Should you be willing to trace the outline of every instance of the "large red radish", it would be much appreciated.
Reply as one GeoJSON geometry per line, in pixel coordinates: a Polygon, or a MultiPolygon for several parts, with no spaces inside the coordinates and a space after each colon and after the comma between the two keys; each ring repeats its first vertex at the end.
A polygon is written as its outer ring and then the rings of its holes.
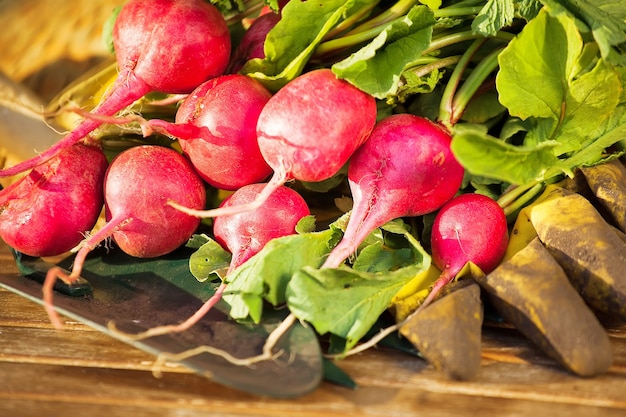
{"type": "Polygon", "coordinates": [[[348,179],[353,201],[353,208],[342,240],[331,252],[322,267],[327,268],[337,267],[349,256],[357,251],[358,247],[370,233],[387,222],[397,218],[422,215],[433,212],[454,196],[460,188],[465,171],[453,155],[450,149],[451,137],[442,127],[427,119],[410,114],[403,113],[386,117],[377,124],[369,138],[355,153],[349,162],[348,171],[348,179]]]}
{"type": "Polygon", "coordinates": [[[41,257],[59,255],[72,249],[82,241],[87,233],[94,227],[103,207],[103,184],[108,162],[99,146],[91,144],[77,143],[63,150],[45,163],[38,166],[26,175],[0,192],[0,237],[10,246],[16,250],[30,256],[41,257]]]}

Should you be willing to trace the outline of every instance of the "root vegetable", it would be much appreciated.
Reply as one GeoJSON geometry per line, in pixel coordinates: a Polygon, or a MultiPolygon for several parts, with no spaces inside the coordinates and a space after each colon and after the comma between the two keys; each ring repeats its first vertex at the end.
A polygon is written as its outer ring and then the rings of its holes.
{"type": "Polygon", "coordinates": [[[53,256],[61,254],[75,247],[84,239],[84,235],[93,228],[102,210],[103,204],[103,183],[108,161],[99,146],[77,143],[59,153],[53,158],[33,169],[30,173],[0,192],[0,235],[7,244],[18,251],[31,256],[53,256]]]}
{"type": "MultiPolygon", "coordinates": [[[[229,31],[225,19],[213,5],[202,0],[132,0],[123,6],[116,20],[113,31],[113,40],[119,72],[117,79],[105,98],[92,112],[97,115],[112,116],[149,92],[157,91],[167,93],[188,93],[206,80],[222,74],[227,66],[231,48],[229,31]]],[[[0,171],[0,177],[11,176],[24,172],[48,160],[62,150],[81,140],[102,124],[98,118],[87,118],[65,137],[37,156],[0,171]]]]}
{"type": "Polygon", "coordinates": [[[356,252],[358,247],[370,233],[387,222],[399,217],[423,215],[435,211],[454,196],[461,185],[464,173],[463,167],[457,162],[450,150],[450,135],[442,128],[429,120],[410,114],[397,114],[386,118],[377,124],[368,140],[351,158],[348,168],[348,179],[354,203],[347,228],[341,241],[332,251],[322,267],[326,268],[339,266],[351,253],[356,252]]]}
{"type": "Polygon", "coordinates": [[[206,202],[206,193],[204,184],[188,160],[177,152],[169,148],[151,145],[142,145],[128,149],[117,155],[108,168],[104,181],[104,193],[106,225],[84,241],[75,258],[71,273],[67,275],[60,268],[54,267],[49,270],[44,285],[44,303],[53,323],[58,326],[61,325],[52,307],[52,287],[58,276],[70,285],[79,277],[86,257],[92,249],[105,239],[111,237],[122,251],[129,255],[140,258],[153,258],[172,252],[188,240],[199,225],[200,220],[174,209],[167,204],[168,199],[183,201],[191,207],[202,208],[206,202]]]}
{"type": "Polygon", "coordinates": [[[485,195],[469,193],[457,196],[444,205],[437,214],[432,227],[431,242],[433,261],[442,272],[431,291],[418,310],[425,308],[436,296],[441,289],[447,284],[470,262],[478,266],[483,273],[488,273],[495,269],[504,256],[508,243],[508,228],[506,216],[503,210],[496,201],[485,195]]]}
{"type": "Polygon", "coordinates": [[[203,83],[184,99],[177,112],[175,123],[154,119],[143,123],[145,135],[147,128],[173,136],[178,139],[181,147],[203,179],[216,188],[233,191],[243,186],[263,181],[273,172],[260,152],[257,140],[256,127],[259,115],[272,94],[259,82],[245,75],[233,74],[218,77],[203,83]]]}

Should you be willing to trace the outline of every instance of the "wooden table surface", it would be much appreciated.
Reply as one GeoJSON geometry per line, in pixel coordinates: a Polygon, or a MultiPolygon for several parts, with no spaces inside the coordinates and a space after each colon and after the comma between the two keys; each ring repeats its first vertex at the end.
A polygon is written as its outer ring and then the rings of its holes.
{"type": "MultiPolygon", "coordinates": [[[[513,330],[485,327],[483,341],[483,363],[477,379],[470,382],[451,381],[421,359],[387,348],[378,348],[338,362],[339,366],[351,375],[360,387],[354,390],[325,382],[311,394],[292,400],[264,398],[220,386],[181,367],[169,367],[159,379],[151,374],[154,357],[82,324],[65,319],[65,330],[58,331],[51,326],[41,306],[2,288],[0,292],[0,416],[122,416],[301,416],[470,416],[626,416],[626,327],[609,328],[615,351],[614,365],[607,374],[591,379],[576,377],[562,370],[513,330]]],[[[16,268],[7,246],[0,241],[0,271],[16,273],[16,268]]]]}

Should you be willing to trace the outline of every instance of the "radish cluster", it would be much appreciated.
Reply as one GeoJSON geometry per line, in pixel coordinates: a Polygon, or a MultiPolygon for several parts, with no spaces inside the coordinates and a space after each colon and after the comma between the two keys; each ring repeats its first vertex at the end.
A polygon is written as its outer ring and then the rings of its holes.
{"type": "MultiPolygon", "coordinates": [[[[148,93],[153,92],[176,93],[189,93],[205,80],[222,74],[228,65],[231,49],[230,33],[224,17],[213,5],[203,0],[131,0],[123,6],[115,22],[113,30],[113,41],[119,74],[114,84],[99,105],[92,111],[94,115],[111,116],[124,109],[148,93]]],[[[100,118],[87,118],[61,140],[36,157],[0,171],[0,176],[12,176],[26,171],[52,158],[62,150],[81,140],[101,125],[100,118]]]]}
{"type": "MultiPolygon", "coordinates": [[[[201,218],[212,217],[214,239],[233,255],[227,276],[258,252],[272,239],[295,233],[297,222],[310,213],[308,202],[290,186],[291,182],[319,182],[331,179],[347,167],[347,183],[354,204],[343,237],[326,258],[321,268],[337,268],[346,261],[375,229],[396,218],[418,216],[438,212],[432,235],[433,260],[444,272],[424,305],[468,262],[474,262],[486,272],[497,265],[507,241],[506,220],[496,203],[477,195],[458,195],[465,172],[450,150],[451,135],[443,126],[413,114],[396,114],[379,119],[376,99],[325,68],[310,68],[274,93],[253,78],[236,72],[248,59],[263,56],[263,40],[280,19],[280,14],[265,14],[256,20],[232,57],[229,28],[220,13],[205,0],[131,0],[121,9],[113,32],[119,75],[108,95],[72,132],[36,158],[0,171],[2,177],[31,170],[27,177],[0,193],[0,236],[18,251],[35,256],[57,255],[74,248],[77,252],[71,273],[52,267],[44,285],[44,301],[53,322],[60,325],[52,307],[52,285],[59,278],[71,284],[79,277],[88,253],[104,242],[136,258],[160,257],[184,245],[200,226],[201,218]],[[120,152],[109,162],[89,134],[103,123],[126,123],[139,120],[146,140],[155,132],[169,136],[176,144],[170,147],[145,143],[120,152]],[[186,95],[178,104],[174,121],[117,116],[118,112],[152,91],[186,95]],[[211,207],[207,203],[207,188],[230,191],[229,197],[211,207]],[[101,212],[106,222],[99,229],[93,229],[101,212]]],[[[221,297],[226,287],[226,280],[196,314],[182,324],[151,331],[149,335],[185,330],[198,321],[221,297]]]]}

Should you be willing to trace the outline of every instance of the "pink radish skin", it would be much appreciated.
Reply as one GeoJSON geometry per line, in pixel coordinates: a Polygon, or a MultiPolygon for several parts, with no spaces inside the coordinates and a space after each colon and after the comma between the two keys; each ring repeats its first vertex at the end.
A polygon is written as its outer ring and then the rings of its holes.
{"type": "Polygon", "coordinates": [[[52,288],[58,276],[70,285],[79,277],[85,260],[90,251],[104,240],[111,237],[122,251],[131,256],[142,258],[154,258],[171,252],[186,242],[199,226],[200,220],[172,208],[166,202],[171,199],[183,201],[191,207],[202,208],[206,203],[205,185],[186,158],[172,149],[153,145],[141,145],[126,150],[117,155],[108,168],[104,180],[104,195],[106,223],[101,229],[84,241],[75,258],[72,270],[69,275],[54,267],[49,270],[44,285],[44,303],[53,323],[59,328],[60,323],[52,305],[52,288]]]}
{"type": "Polygon", "coordinates": [[[102,210],[103,204],[103,184],[108,162],[99,146],[77,143],[59,153],[53,158],[35,168],[27,175],[0,192],[0,236],[11,247],[24,254],[37,257],[58,255],[70,250],[80,243],[95,224],[102,210]]]}
{"type": "Polygon", "coordinates": [[[460,195],[445,204],[437,214],[434,221],[431,236],[431,246],[433,261],[442,272],[425,301],[421,304],[420,309],[425,308],[436,296],[443,287],[455,278],[455,277],[468,262],[476,264],[484,273],[488,273],[495,269],[505,254],[509,239],[507,220],[503,209],[492,199],[484,195],[468,193],[460,195]]]}
{"type": "Polygon", "coordinates": [[[336,268],[351,255],[371,232],[391,220],[402,217],[423,215],[435,211],[454,196],[461,185],[465,169],[456,160],[450,150],[451,137],[442,127],[426,119],[410,114],[398,114],[387,117],[378,123],[366,143],[356,151],[348,165],[348,179],[353,201],[353,207],[344,236],[338,245],[331,252],[321,268],[336,268]]]}
{"type": "Polygon", "coordinates": [[[272,171],[261,154],[257,140],[256,127],[259,115],[272,94],[259,82],[244,75],[234,74],[217,77],[202,84],[191,93],[182,103],[177,111],[175,124],[155,119],[147,121],[143,126],[178,138],[183,151],[188,157],[198,172],[205,181],[216,188],[233,191],[245,185],[260,182],[270,176],[272,171]]]}
{"type": "MultiPolygon", "coordinates": [[[[222,74],[228,64],[231,46],[230,35],[225,19],[215,7],[203,0],[132,0],[123,6],[116,20],[113,31],[113,40],[119,72],[117,79],[108,94],[92,112],[96,115],[112,116],[149,92],[158,91],[166,93],[188,93],[206,80],[222,74]]],[[[0,171],[0,177],[12,176],[26,171],[46,161],[62,150],[81,140],[103,123],[97,118],[87,118],[66,136],[38,156],[0,171]]]]}
{"type": "MultiPolygon", "coordinates": [[[[217,242],[232,253],[232,259],[226,277],[232,273],[246,261],[257,253],[272,239],[293,234],[298,221],[311,213],[305,201],[296,191],[281,185],[270,195],[265,204],[253,210],[232,215],[217,217],[214,221],[213,231],[217,242]]],[[[212,296],[191,316],[180,324],[155,327],[132,337],[137,340],[173,332],[181,332],[187,330],[195,324],[213,308],[221,299],[227,285],[224,281],[212,296]]],[[[227,207],[244,205],[256,200],[265,188],[265,184],[253,184],[242,187],[222,202],[221,207],[227,207]]]]}
{"type": "Polygon", "coordinates": [[[330,69],[318,69],[301,75],[290,82],[273,95],[261,112],[257,126],[257,132],[259,147],[264,158],[274,172],[269,182],[255,200],[250,203],[204,211],[190,210],[177,202],[170,202],[173,206],[189,214],[201,217],[214,217],[239,213],[255,209],[262,205],[275,189],[293,179],[312,182],[325,180],[336,174],[348,160],[355,150],[365,142],[375,124],[377,112],[375,99],[345,81],[338,79],[330,69]]]}
{"type": "MultiPolygon", "coordinates": [[[[276,189],[262,207],[256,210],[229,216],[218,216],[214,221],[213,229],[216,241],[230,251],[233,255],[227,276],[252,256],[257,253],[272,239],[295,233],[295,228],[299,220],[311,213],[304,199],[294,190],[285,186],[281,186],[276,189]]],[[[221,203],[222,207],[238,206],[254,200],[264,190],[265,184],[252,184],[241,188],[221,203]]]]}

